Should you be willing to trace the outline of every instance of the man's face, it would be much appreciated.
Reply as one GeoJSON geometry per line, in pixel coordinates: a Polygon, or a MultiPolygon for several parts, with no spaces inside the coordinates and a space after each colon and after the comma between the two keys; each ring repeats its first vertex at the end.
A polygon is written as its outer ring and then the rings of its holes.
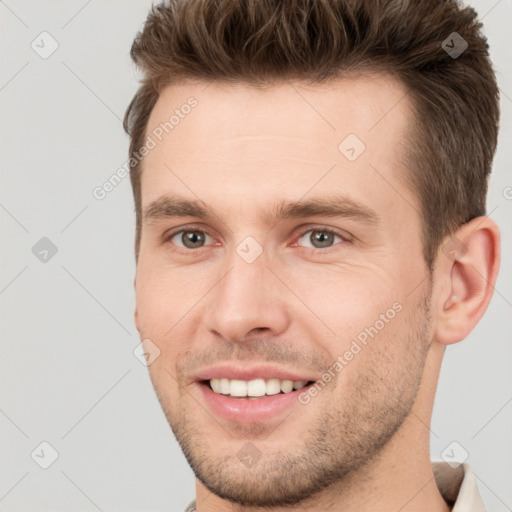
{"type": "Polygon", "coordinates": [[[422,253],[419,201],[405,183],[404,143],[409,135],[411,115],[403,86],[383,76],[342,80],[322,87],[285,84],[259,90],[248,86],[195,83],[172,85],[163,91],[151,115],[147,132],[157,144],[144,159],[142,181],[143,224],[136,282],[136,323],[142,339],[150,339],[161,352],[149,367],[151,379],[168,420],[199,480],[218,496],[241,503],[264,506],[294,503],[370,463],[404,422],[414,404],[432,334],[428,308],[430,289],[422,253]],[[174,114],[173,127],[167,135],[160,126],[174,114]],[[253,398],[230,396],[245,393],[254,394],[282,392],[253,398]],[[198,102],[193,108],[183,107],[191,96],[198,102]],[[202,212],[182,202],[194,202],[202,212]]]}

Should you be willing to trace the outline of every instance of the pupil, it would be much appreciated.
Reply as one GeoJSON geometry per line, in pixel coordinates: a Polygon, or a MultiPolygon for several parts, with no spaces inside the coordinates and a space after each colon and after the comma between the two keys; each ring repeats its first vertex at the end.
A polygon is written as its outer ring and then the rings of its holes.
{"type": "Polygon", "coordinates": [[[329,234],[321,231],[317,231],[312,234],[311,239],[312,242],[314,246],[321,247],[325,247],[329,246],[332,242],[332,234],[329,234]]]}
{"type": "Polygon", "coordinates": [[[188,232],[183,234],[182,239],[184,245],[189,248],[193,248],[201,246],[204,241],[204,236],[202,233],[194,232],[188,232]]]}

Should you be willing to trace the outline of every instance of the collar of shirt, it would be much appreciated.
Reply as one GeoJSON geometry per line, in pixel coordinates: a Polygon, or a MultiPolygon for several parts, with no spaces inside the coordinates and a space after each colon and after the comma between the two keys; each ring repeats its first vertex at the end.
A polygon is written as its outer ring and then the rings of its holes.
{"type": "Polygon", "coordinates": [[[436,483],[441,494],[448,503],[453,506],[452,512],[485,512],[485,508],[479,493],[475,476],[473,472],[468,464],[454,464],[453,466],[444,462],[433,462],[432,466],[436,483]]]}

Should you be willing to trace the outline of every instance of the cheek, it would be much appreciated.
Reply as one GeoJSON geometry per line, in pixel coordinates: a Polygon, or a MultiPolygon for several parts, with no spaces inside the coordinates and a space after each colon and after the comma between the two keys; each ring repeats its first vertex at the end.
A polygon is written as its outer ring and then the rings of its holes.
{"type": "Polygon", "coordinates": [[[138,323],[142,336],[158,339],[164,339],[176,323],[190,311],[196,301],[194,291],[198,288],[180,277],[180,273],[173,270],[168,270],[155,266],[143,265],[139,264],[135,290],[136,294],[137,314],[138,323]]]}
{"type": "Polygon", "coordinates": [[[405,309],[388,314],[388,321],[376,321],[365,327],[345,341],[344,351],[339,351],[337,370],[339,377],[334,385],[336,399],[344,403],[354,401],[376,406],[377,402],[381,405],[385,404],[389,411],[394,410],[399,403],[409,403],[420,378],[425,357],[425,340],[422,335],[421,328],[416,319],[411,318],[410,312],[405,309]]]}
{"type": "Polygon", "coordinates": [[[138,267],[136,286],[137,320],[141,339],[149,339],[156,344],[161,354],[148,368],[155,389],[168,390],[163,394],[176,393],[177,383],[180,376],[176,368],[176,362],[182,359],[188,350],[200,320],[198,316],[198,301],[205,292],[200,287],[202,282],[185,276],[177,269],[165,269],[161,266],[151,265],[138,267]]]}
{"type": "Polygon", "coordinates": [[[338,339],[342,346],[358,334],[381,320],[381,315],[385,315],[386,319],[396,316],[393,306],[400,303],[401,295],[397,286],[397,282],[377,269],[345,269],[341,268],[328,272],[318,272],[314,274],[301,272],[289,277],[290,286],[308,309],[317,317],[316,322],[320,319],[330,332],[330,338],[338,339]],[[305,281],[304,275],[312,276],[305,281]]]}

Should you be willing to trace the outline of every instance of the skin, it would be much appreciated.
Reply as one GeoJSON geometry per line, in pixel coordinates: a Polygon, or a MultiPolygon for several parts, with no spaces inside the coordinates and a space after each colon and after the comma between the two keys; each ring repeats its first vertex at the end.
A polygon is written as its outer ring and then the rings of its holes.
{"type": "Polygon", "coordinates": [[[474,219],[454,234],[467,250],[453,260],[440,250],[431,276],[422,257],[420,202],[406,184],[402,141],[407,139],[413,114],[403,86],[388,76],[375,75],[316,85],[284,82],[265,89],[191,81],[165,87],[148,120],[148,134],[193,95],[199,104],[143,158],[142,209],[147,210],[165,195],[200,202],[214,213],[208,218],[162,215],[144,218],[136,279],[136,325],[142,339],[151,339],[161,353],[149,367],[151,379],[167,419],[196,475],[196,498],[198,512],[274,510],[449,511],[434,482],[429,455],[429,427],[437,380],[445,346],[464,339],[481,317],[491,297],[499,263],[499,234],[496,225],[486,217],[474,219]],[[297,402],[290,411],[264,422],[243,424],[216,416],[205,404],[194,380],[195,373],[211,364],[228,361],[244,366],[260,361],[320,378],[363,330],[373,324],[395,304],[401,309],[306,406],[297,402]],[[373,211],[379,219],[375,224],[360,218],[321,215],[275,220],[269,215],[280,201],[319,200],[342,195],[373,211]],[[367,148],[355,161],[349,161],[337,148],[348,134],[356,134],[367,148]],[[263,253],[249,264],[235,250],[248,235],[260,243],[263,253]],[[206,233],[204,244],[192,249],[183,246],[182,231],[206,233]],[[247,445],[261,457],[248,468],[237,455],[247,445]],[[311,235],[331,229],[338,234],[319,248],[311,235]]]}

